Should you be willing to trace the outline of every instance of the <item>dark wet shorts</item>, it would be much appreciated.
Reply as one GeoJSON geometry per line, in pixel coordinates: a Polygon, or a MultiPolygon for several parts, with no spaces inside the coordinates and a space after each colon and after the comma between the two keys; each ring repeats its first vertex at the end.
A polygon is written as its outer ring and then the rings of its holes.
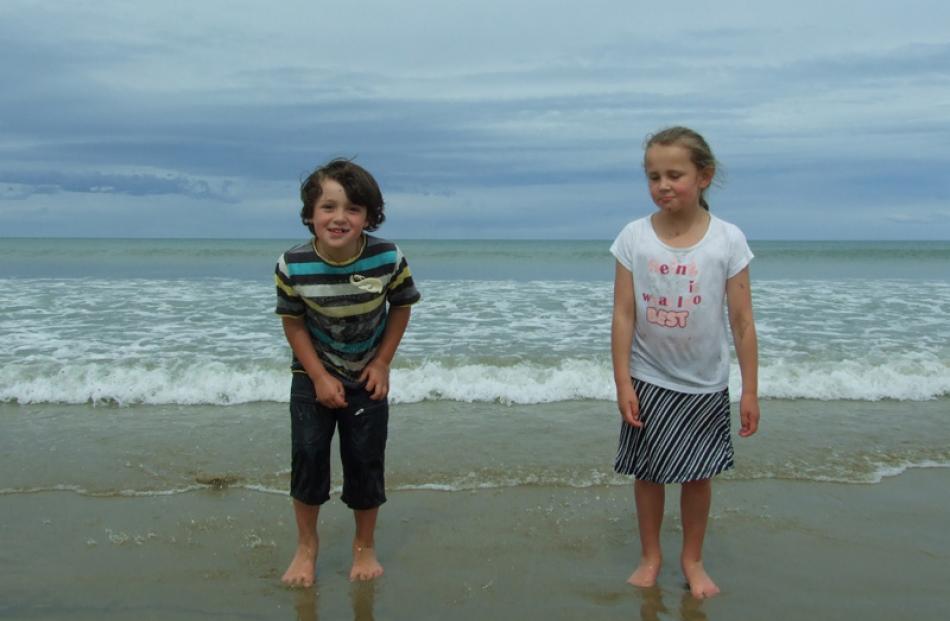
{"type": "Polygon", "coordinates": [[[335,428],[339,427],[339,440],[344,482],[341,500],[352,509],[361,510],[377,507],[386,501],[384,486],[384,458],[388,427],[388,403],[386,399],[375,402],[364,388],[346,388],[347,407],[341,408],[328,408],[317,402],[312,382],[305,373],[293,373],[290,404],[292,449],[291,496],[300,502],[310,505],[321,505],[329,499],[331,480],[331,441],[335,428]]]}

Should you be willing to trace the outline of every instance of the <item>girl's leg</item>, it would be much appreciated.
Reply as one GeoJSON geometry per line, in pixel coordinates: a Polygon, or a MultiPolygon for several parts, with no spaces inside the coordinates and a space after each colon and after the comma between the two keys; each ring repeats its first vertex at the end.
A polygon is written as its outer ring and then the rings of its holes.
{"type": "Polygon", "coordinates": [[[289,586],[306,587],[313,585],[315,573],[315,564],[319,548],[319,540],[317,532],[317,522],[320,506],[306,504],[294,499],[293,504],[298,533],[298,542],[295,554],[288,568],[282,578],[283,583],[289,586]]]}
{"type": "Polygon", "coordinates": [[[654,587],[659,572],[662,559],[660,543],[660,532],[663,518],[665,499],[665,485],[642,480],[635,480],[634,487],[641,548],[641,558],[638,566],[628,579],[629,583],[635,586],[646,587],[654,587]]]}
{"type": "Polygon", "coordinates": [[[353,562],[350,574],[350,580],[368,581],[382,575],[384,569],[375,556],[374,539],[375,529],[379,507],[365,510],[354,510],[354,516],[356,527],[356,531],[353,544],[353,562]]]}
{"type": "Polygon", "coordinates": [[[683,531],[683,546],[681,560],[682,569],[693,596],[697,598],[711,597],[719,593],[719,589],[703,568],[702,551],[711,503],[711,478],[683,483],[681,493],[681,516],[683,531]]]}

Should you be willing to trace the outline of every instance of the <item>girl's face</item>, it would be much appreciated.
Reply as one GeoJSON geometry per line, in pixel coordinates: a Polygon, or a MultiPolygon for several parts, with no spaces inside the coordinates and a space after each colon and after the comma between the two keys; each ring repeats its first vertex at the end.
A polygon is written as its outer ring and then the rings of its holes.
{"type": "Polygon", "coordinates": [[[648,148],[645,155],[645,170],[652,199],[661,210],[677,213],[701,208],[699,202],[702,191],[710,185],[714,171],[710,169],[699,170],[692,162],[688,148],[676,145],[653,145],[648,148]]]}
{"type": "Polygon", "coordinates": [[[367,208],[350,202],[343,187],[336,181],[328,179],[321,182],[322,192],[314,207],[312,221],[316,239],[317,250],[323,256],[334,261],[343,261],[354,257],[360,251],[363,231],[367,223],[367,208]]]}

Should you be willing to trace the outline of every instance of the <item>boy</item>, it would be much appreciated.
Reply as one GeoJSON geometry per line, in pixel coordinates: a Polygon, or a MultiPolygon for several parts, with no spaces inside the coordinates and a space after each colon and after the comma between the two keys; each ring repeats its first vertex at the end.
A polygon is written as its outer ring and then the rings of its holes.
{"type": "Polygon", "coordinates": [[[341,499],[353,510],[356,524],[350,580],[372,580],[384,572],[374,552],[374,532],[379,506],[384,503],[384,456],[388,422],[389,369],[410,318],[410,306],[420,299],[404,256],[395,244],[364,233],[375,230],[384,220],[382,195],[376,182],[366,170],[350,161],[335,159],[314,171],[301,185],[301,219],[314,238],[283,253],[276,266],[277,312],[282,318],[284,332],[293,352],[291,399],[292,459],[291,490],[298,533],[297,551],[282,579],[289,586],[312,586],[319,543],[316,527],[320,506],[330,498],[330,445],[335,426],[339,425],[344,481],[341,499]]]}

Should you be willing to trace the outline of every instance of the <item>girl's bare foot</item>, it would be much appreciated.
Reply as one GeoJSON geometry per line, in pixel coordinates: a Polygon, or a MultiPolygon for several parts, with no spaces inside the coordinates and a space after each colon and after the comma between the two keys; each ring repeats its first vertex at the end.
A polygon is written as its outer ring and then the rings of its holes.
{"type": "Polygon", "coordinates": [[[712,597],[719,594],[720,590],[706,572],[701,561],[682,561],[682,569],[692,595],[698,599],[702,599],[712,597]]]}
{"type": "Polygon", "coordinates": [[[296,552],[288,568],[282,578],[282,581],[285,585],[293,587],[309,587],[314,584],[315,574],[315,565],[317,554],[317,545],[312,545],[298,544],[296,552]]]}
{"type": "Polygon", "coordinates": [[[370,547],[365,547],[354,544],[353,549],[353,562],[349,577],[350,581],[367,581],[372,580],[382,575],[384,570],[381,564],[377,560],[374,549],[370,547]]]}
{"type": "Polygon", "coordinates": [[[656,585],[656,581],[660,570],[661,562],[661,558],[653,559],[641,558],[640,564],[627,580],[629,584],[640,587],[652,587],[656,585]]]}

